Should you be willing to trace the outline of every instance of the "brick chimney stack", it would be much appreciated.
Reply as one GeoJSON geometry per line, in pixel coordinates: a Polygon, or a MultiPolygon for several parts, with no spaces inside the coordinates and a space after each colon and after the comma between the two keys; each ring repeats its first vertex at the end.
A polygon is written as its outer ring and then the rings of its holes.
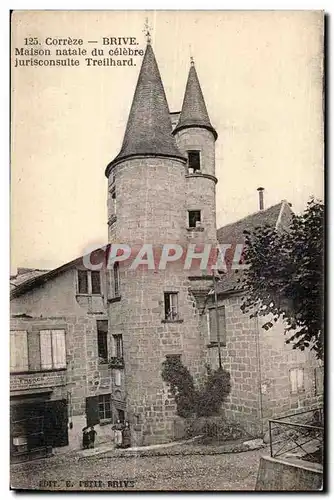
{"type": "Polygon", "coordinates": [[[264,196],[263,191],[264,193],[264,188],[262,187],[258,187],[257,190],[259,193],[259,210],[263,210],[264,208],[264,196]]]}

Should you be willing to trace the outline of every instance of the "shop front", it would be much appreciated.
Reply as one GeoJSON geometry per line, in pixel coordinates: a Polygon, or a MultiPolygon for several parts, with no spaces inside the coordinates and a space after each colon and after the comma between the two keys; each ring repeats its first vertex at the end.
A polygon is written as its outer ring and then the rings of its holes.
{"type": "Polygon", "coordinates": [[[10,446],[11,462],[17,462],[26,461],[35,458],[47,456],[51,455],[53,447],[54,448],[68,445],[68,408],[67,399],[59,398],[59,393],[55,394],[53,387],[33,387],[33,379],[26,375],[14,376],[11,381],[10,404],[10,446]]]}

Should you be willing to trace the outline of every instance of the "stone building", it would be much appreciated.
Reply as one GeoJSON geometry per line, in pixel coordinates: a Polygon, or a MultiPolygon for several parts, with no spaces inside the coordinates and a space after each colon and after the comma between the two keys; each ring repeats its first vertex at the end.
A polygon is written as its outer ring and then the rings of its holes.
{"type": "MultiPolygon", "coordinates": [[[[36,271],[25,279],[17,277],[13,280],[11,316],[12,359],[11,364],[12,452],[21,455],[36,445],[69,448],[80,448],[81,430],[86,425],[96,424],[99,442],[112,440],[111,425],[117,418],[130,420],[133,444],[144,445],[175,439],[176,405],[161,377],[162,362],[169,356],[179,356],[199,384],[206,372],[206,364],[217,367],[218,347],[211,295],[213,273],[196,265],[187,269],[182,259],[165,268],[142,265],[134,268],[119,261],[96,272],[80,258],[52,271],[36,271]]],[[[152,244],[157,253],[167,244],[190,248],[236,242],[246,227],[262,224],[269,217],[277,227],[288,222],[290,208],[285,202],[216,231],[216,211],[215,142],[218,136],[210,121],[194,64],[191,63],[181,112],[170,113],[152,46],[148,43],[142,63],[120,152],[108,165],[105,172],[108,182],[108,241],[125,243],[135,252],[152,244]]],[[[284,345],[283,332],[266,332],[240,310],[242,290],[237,290],[235,276],[226,275],[218,285],[220,342],[223,366],[231,372],[232,390],[224,409],[227,416],[242,423],[255,435],[261,434],[268,417],[303,405],[316,404],[321,385],[317,364],[310,353],[299,353],[284,345]]]]}
{"type": "MultiPolygon", "coordinates": [[[[224,407],[226,417],[239,422],[253,435],[261,435],[268,430],[268,419],[299,411],[320,407],[323,399],[323,364],[315,358],[314,352],[307,349],[302,352],[285,343],[284,325],[280,320],[268,331],[261,327],[270,319],[268,315],[257,318],[250,318],[248,314],[243,314],[240,308],[243,296],[243,291],[238,281],[240,271],[230,269],[219,282],[218,287],[219,323],[221,344],[222,364],[231,374],[231,392],[224,407]]],[[[219,243],[232,245],[231,254],[226,253],[226,261],[230,259],[236,245],[244,243],[244,231],[251,231],[260,226],[274,226],[278,231],[287,230],[291,219],[292,210],[286,200],[265,210],[260,197],[260,210],[236,222],[218,229],[217,236],[219,243]]],[[[217,366],[218,354],[217,336],[213,303],[207,308],[208,328],[210,338],[209,349],[209,361],[211,366],[217,366]]]]}
{"type": "Polygon", "coordinates": [[[81,258],[48,272],[20,270],[17,276],[11,279],[11,360],[10,373],[11,453],[13,459],[22,460],[32,455],[42,455],[55,448],[62,451],[81,448],[82,430],[85,425],[97,425],[97,443],[112,440],[111,424],[118,418],[124,420],[125,402],[122,344],[122,337],[115,335],[108,336],[108,318],[104,292],[105,285],[103,273],[87,270],[81,258]]]}

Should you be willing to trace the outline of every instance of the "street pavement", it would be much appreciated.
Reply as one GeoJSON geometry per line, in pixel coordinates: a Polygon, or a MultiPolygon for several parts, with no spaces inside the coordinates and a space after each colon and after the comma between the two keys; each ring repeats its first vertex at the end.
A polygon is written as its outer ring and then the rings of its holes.
{"type": "Polygon", "coordinates": [[[144,457],[107,457],[102,455],[89,457],[69,456],[57,456],[28,463],[11,465],[11,488],[16,489],[70,490],[107,491],[127,490],[137,491],[158,490],[163,491],[170,490],[179,491],[186,490],[197,491],[204,490],[211,491],[238,490],[249,491],[254,491],[260,457],[267,452],[264,448],[247,452],[213,455],[200,455],[144,457]]]}

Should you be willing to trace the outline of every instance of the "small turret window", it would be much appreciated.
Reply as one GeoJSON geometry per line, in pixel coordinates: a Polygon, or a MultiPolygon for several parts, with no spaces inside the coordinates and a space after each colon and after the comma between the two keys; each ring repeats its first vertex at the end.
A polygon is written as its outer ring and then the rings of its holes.
{"type": "Polygon", "coordinates": [[[201,223],[201,211],[199,210],[194,210],[192,211],[188,211],[188,219],[189,227],[191,228],[200,227],[201,223]]]}
{"type": "Polygon", "coordinates": [[[188,151],[188,167],[189,173],[195,173],[196,171],[200,171],[201,167],[200,162],[200,151],[194,150],[190,150],[192,151],[188,151]]]}
{"type": "Polygon", "coordinates": [[[114,185],[110,190],[109,192],[110,194],[109,211],[111,215],[116,215],[116,190],[114,185]]]}

